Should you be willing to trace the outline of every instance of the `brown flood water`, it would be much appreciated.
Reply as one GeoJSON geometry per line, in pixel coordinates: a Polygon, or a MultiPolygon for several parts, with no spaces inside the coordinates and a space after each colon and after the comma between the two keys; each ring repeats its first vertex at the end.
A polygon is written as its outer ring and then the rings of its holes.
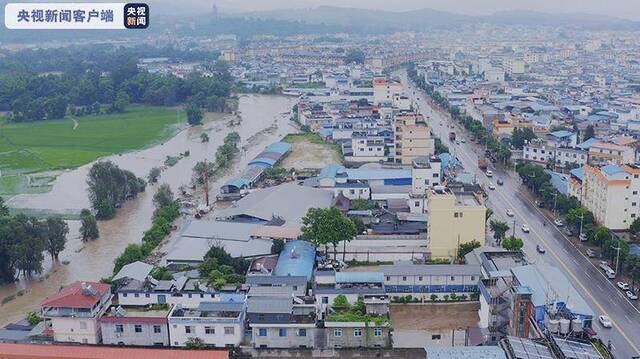
{"type": "MultiPolygon", "coordinates": [[[[296,130],[290,123],[288,113],[296,100],[288,97],[261,95],[242,95],[239,102],[239,115],[242,119],[241,124],[234,126],[228,125],[232,119],[238,120],[235,115],[218,115],[201,126],[185,129],[164,143],[143,150],[107,157],[122,168],[130,170],[138,176],[145,177],[152,167],[162,166],[166,156],[176,156],[188,149],[191,156],[183,158],[174,166],[163,171],[158,183],[168,183],[176,194],[180,185],[188,185],[191,179],[192,169],[195,163],[206,158],[212,161],[216,149],[230,131],[236,131],[241,135],[242,154],[229,172],[211,184],[210,195],[214,199],[221,184],[244,169],[248,161],[263,150],[265,146],[296,130]],[[205,131],[211,139],[208,143],[201,143],[199,135],[205,131]]],[[[139,243],[145,230],[149,228],[153,210],[152,197],[158,185],[152,185],[135,199],[126,203],[112,220],[99,222],[100,239],[83,244],[78,237],[79,221],[68,221],[70,230],[66,249],[60,255],[60,263],[54,263],[46,256],[42,275],[0,287],[0,300],[21,290],[24,294],[0,306],[0,326],[21,318],[25,312],[38,309],[42,300],[58,291],[61,286],[77,280],[96,280],[112,275],[113,261],[129,243],[139,243]]],[[[51,191],[44,194],[15,196],[8,204],[12,207],[76,213],[81,209],[89,207],[86,191],[86,175],[91,164],[64,173],[58,177],[51,191]]]]}

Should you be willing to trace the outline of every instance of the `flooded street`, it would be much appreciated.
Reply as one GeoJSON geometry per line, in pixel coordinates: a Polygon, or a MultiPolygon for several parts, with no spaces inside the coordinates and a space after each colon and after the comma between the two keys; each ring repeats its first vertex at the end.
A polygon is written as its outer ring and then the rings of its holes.
{"type": "MultiPolygon", "coordinates": [[[[214,199],[221,184],[244,169],[249,161],[267,145],[296,130],[290,123],[288,113],[295,102],[294,98],[279,96],[257,95],[241,95],[239,103],[240,125],[230,126],[231,119],[238,123],[236,116],[216,114],[213,119],[200,126],[184,129],[165,143],[142,150],[105,158],[141,177],[146,177],[152,167],[162,167],[167,156],[178,156],[188,150],[190,155],[179,160],[177,164],[162,171],[158,184],[168,183],[176,194],[180,185],[189,185],[194,164],[204,159],[213,160],[215,151],[229,132],[236,131],[241,135],[241,153],[231,170],[221,177],[212,182],[210,194],[214,199]],[[209,143],[201,143],[200,136],[205,131],[210,139],[209,143]]],[[[44,272],[40,277],[22,281],[0,287],[0,300],[17,293],[23,293],[0,307],[0,326],[19,319],[26,311],[38,309],[41,301],[46,297],[57,292],[61,286],[77,280],[96,280],[112,275],[113,261],[129,243],[139,243],[145,230],[150,227],[153,210],[152,197],[158,185],[151,185],[135,199],[125,203],[113,220],[99,222],[100,238],[94,242],[82,243],[78,237],[79,221],[68,221],[70,230],[66,249],[60,255],[60,263],[53,264],[45,253],[44,272]]],[[[86,189],[86,175],[92,163],[59,175],[50,193],[16,196],[9,201],[10,207],[40,210],[61,213],[77,213],[83,208],[89,207],[86,189]]]]}

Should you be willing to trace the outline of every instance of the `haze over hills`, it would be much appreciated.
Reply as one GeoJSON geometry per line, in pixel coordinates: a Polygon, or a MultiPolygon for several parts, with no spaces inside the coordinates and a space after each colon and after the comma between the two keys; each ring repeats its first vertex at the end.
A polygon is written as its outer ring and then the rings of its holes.
{"type": "Polygon", "coordinates": [[[425,8],[423,9],[399,12],[376,10],[327,6],[321,6],[316,8],[306,9],[285,9],[239,13],[228,16],[244,16],[257,18],[299,21],[314,24],[322,24],[348,27],[359,30],[381,31],[396,30],[419,30],[436,27],[444,27],[468,24],[477,24],[481,23],[498,24],[560,26],[573,26],[588,29],[598,29],[627,30],[640,29],[640,22],[608,16],[578,13],[559,13],[553,14],[523,10],[504,11],[485,16],[475,16],[458,14],[425,8]]]}

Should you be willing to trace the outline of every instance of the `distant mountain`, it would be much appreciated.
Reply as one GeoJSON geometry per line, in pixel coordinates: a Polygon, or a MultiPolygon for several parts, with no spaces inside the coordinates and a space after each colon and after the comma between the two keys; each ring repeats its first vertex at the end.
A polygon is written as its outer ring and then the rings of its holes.
{"type": "Polygon", "coordinates": [[[538,25],[558,27],[578,27],[586,29],[640,29],[640,22],[620,19],[615,17],[576,13],[568,13],[552,14],[523,10],[518,10],[498,12],[487,16],[470,16],[435,10],[426,8],[417,10],[398,12],[325,6],[309,9],[289,9],[251,12],[229,15],[234,17],[241,16],[254,18],[299,21],[311,24],[321,24],[333,26],[347,27],[357,31],[377,32],[409,30],[419,31],[431,28],[439,28],[481,23],[519,25],[538,25]]]}

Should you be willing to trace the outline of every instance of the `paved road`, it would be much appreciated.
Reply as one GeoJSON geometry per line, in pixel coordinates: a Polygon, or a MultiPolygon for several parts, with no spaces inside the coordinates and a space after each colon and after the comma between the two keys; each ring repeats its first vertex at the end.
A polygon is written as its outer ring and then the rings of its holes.
{"type": "Polygon", "coordinates": [[[640,355],[640,311],[637,306],[637,301],[630,301],[578,248],[534,205],[526,189],[515,172],[492,168],[495,177],[489,179],[477,166],[478,153],[484,153],[484,148],[471,142],[462,128],[456,124],[455,130],[448,127],[455,123],[448,115],[434,110],[425,100],[427,95],[409,84],[403,71],[401,78],[409,95],[418,106],[419,111],[430,118],[433,131],[462,163],[466,171],[474,173],[479,181],[487,187],[490,182],[495,183],[498,177],[504,181],[504,186],[496,186],[496,190],[488,190],[489,194],[488,207],[493,209],[494,213],[492,218],[506,221],[513,229],[514,219],[516,224],[516,235],[524,240],[524,252],[530,262],[541,264],[549,264],[560,268],[597,315],[606,314],[612,319],[613,328],[609,329],[603,328],[595,319],[593,327],[605,343],[611,341],[615,358],[630,358],[635,355],[640,355]],[[449,131],[456,131],[459,141],[464,137],[467,141],[458,145],[447,140],[449,131]],[[522,224],[527,224],[531,230],[528,234],[521,231],[522,224]],[[538,253],[536,249],[537,244],[547,249],[545,254],[538,253]],[[507,209],[511,209],[516,214],[512,217],[506,216],[507,209]]]}

